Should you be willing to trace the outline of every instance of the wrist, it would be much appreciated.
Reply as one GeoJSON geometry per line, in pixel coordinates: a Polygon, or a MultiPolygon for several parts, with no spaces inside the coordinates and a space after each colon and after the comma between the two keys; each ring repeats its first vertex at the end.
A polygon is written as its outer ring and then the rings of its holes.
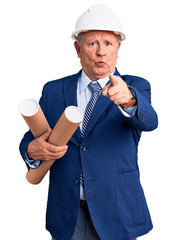
{"type": "Polygon", "coordinates": [[[133,87],[132,86],[128,86],[128,87],[130,94],[130,101],[128,103],[124,104],[123,104],[120,106],[127,109],[132,107],[136,105],[136,94],[133,87]]]}
{"type": "Polygon", "coordinates": [[[131,94],[131,100],[130,101],[134,100],[135,99],[136,101],[136,95],[135,91],[133,87],[129,85],[128,88],[131,94]]]}
{"type": "Polygon", "coordinates": [[[134,99],[129,102],[129,103],[121,105],[121,107],[126,108],[127,109],[132,107],[136,105],[136,100],[134,99]]]}

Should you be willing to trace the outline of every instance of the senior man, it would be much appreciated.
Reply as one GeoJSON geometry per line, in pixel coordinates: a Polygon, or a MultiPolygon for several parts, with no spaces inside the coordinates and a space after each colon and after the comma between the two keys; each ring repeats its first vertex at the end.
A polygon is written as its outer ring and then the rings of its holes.
{"type": "Polygon", "coordinates": [[[157,116],[150,102],[150,84],[143,78],[127,75],[121,75],[116,68],[117,59],[121,41],[125,39],[119,19],[106,5],[94,5],[79,18],[76,24],[76,28],[72,35],[75,40],[74,45],[83,69],[76,74],[57,80],[49,82],[44,86],[40,104],[52,129],[66,107],[70,105],[78,106],[84,113],[84,119],[77,130],[68,143],[68,148],[64,146],[54,146],[46,142],[50,134],[50,130],[35,140],[30,131],[26,133],[20,144],[20,150],[28,168],[37,168],[42,161],[48,161],[57,159],[50,170],[50,180],[46,219],[46,228],[52,234],[52,239],[61,240],[92,240],[96,239],[111,240],[123,240],[134,239],[149,232],[152,228],[152,223],[139,177],[139,170],[137,162],[137,148],[142,131],[151,131],[157,127],[157,116]]]}

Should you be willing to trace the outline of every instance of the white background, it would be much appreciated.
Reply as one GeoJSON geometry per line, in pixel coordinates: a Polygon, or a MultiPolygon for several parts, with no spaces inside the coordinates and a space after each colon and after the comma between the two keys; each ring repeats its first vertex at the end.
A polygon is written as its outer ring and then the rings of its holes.
{"type": "Polygon", "coordinates": [[[45,229],[45,213],[47,200],[48,182],[48,175],[40,185],[34,186],[29,184],[25,179],[26,167],[20,156],[18,149],[19,143],[27,127],[18,110],[19,103],[25,98],[30,97],[39,100],[43,85],[48,81],[75,73],[80,70],[80,64],[73,46],[73,40],[69,37],[74,29],[76,20],[87,8],[96,3],[106,3],[118,14],[122,22],[124,32],[127,38],[121,47],[117,67],[121,74],[129,74],[141,76],[150,81],[152,88],[152,103],[159,116],[159,128],[153,132],[143,133],[139,149],[139,163],[142,183],[148,203],[155,228],[147,235],[140,238],[146,240],[163,240],[176,238],[177,192],[176,136],[177,132],[176,123],[176,94],[177,90],[176,83],[176,75],[177,33],[176,24],[177,20],[175,0],[148,0],[131,0],[85,1],[29,0],[5,0],[0,3],[0,106],[1,146],[0,194],[0,218],[1,222],[0,239],[7,240],[15,239],[24,240],[50,240],[50,235],[45,229]]]}

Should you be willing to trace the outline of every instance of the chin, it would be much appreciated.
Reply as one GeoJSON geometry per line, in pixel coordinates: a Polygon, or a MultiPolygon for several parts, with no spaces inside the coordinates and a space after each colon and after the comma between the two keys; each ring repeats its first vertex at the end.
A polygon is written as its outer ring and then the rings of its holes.
{"type": "Polygon", "coordinates": [[[111,73],[109,71],[101,70],[97,71],[95,71],[95,75],[100,78],[103,78],[109,75],[111,73]]]}

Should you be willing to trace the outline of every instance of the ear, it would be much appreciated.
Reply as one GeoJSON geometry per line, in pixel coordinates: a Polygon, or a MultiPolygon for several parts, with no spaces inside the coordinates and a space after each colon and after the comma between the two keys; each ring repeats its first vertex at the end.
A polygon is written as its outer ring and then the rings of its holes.
{"type": "Polygon", "coordinates": [[[74,46],[76,50],[78,57],[79,59],[80,57],[80,42],[76,41],[74,42],[74,46]]]}
{"type": "MultiPolygon", "coordinates": [[[[118,47],[117,54],[119,53],[120,45],[121,47],[121,42],[118,42],[118,47]]],[[[118,59],[118,55],[117,56],[118,59]]]]}
{"type": "Polygon", "coordinates": [[[118,42],[118,51],[120,47],[121,46],[121,42],[118,42]]]}

